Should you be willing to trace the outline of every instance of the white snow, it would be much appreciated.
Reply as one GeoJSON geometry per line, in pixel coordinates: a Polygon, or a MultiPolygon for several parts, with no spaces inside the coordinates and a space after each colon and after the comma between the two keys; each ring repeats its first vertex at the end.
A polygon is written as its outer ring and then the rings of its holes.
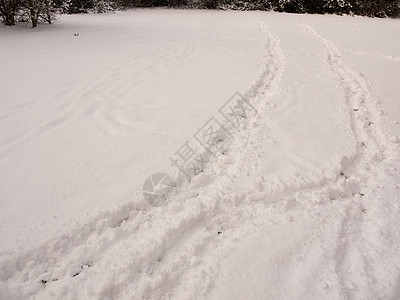
{"type": "Polygon", "coordinates": [[[396,299],[400,297],[400,157],[398,137],[400,133],[400,20],[354,17],[298,15],[257,12],[203,11],[153,9],[100,15],[62,16],[60,23],[31,30],[20,28],[0,28],[0,139],[0,299],[371,299],[396,299]],[[142,184],[150,174],[160,172],[178,175],[169,158],[187,141],[194,143],[193,135],[212,117],[229,126],[218,111],[235,92],[241,93],[258,112],[243,119],[199,174],[189,182],[179,182],[177,191],[167,206],[150,206],[141,195],[142,184]]]}

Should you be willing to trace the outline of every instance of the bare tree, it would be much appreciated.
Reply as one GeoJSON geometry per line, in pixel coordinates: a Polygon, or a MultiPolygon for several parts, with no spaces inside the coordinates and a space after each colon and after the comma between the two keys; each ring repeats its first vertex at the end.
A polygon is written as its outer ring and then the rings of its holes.
{"type": "Polygon", "coordinates": [[[20,8],[20,0],[0,0],[0,19],[1,17],[3,23],[8,26],[12,26],[15,25],[17,15],[20,8]]]}
{"type": "Polygon", "coordinates": [[[39,21],[43,21],[51,24],[56,18],[58,10],[55,7],[53,1],[49,0],[23,0],[22,5],[22,9],[23,13],[22,15],[27,21],[31,23],[33,29],[38,26],[39,21]]]}

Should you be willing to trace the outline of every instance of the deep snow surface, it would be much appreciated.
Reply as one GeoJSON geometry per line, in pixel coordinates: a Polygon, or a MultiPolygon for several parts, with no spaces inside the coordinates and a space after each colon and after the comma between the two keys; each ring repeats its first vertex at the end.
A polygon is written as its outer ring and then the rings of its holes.
{"type": "Polygon", "coordinates": [[[60,23],[35,30],[0,28],[0,65],[7,71],[0,73],[1,90],[0,113],[0,299],[80,299],[398,299],[400,295],[400,205],[400,158],[399,154],[400,116],[400,24],[398,20],[382,20],[353,17],[294,15],[258,12],[140,10],[106,15],[63,16],[60,23]],[[150,174],[158,172],[177,174],[169,159],[187,140],[194,144],[193,136],[211,117],[220,118],[219,108],[236,92],[242,93],[257,113],[246,115],[221,145],[200,173],[189,182],[181,182],[169,205],[158,207],[150,206],[141,196],[141,185],[150,174]]]}

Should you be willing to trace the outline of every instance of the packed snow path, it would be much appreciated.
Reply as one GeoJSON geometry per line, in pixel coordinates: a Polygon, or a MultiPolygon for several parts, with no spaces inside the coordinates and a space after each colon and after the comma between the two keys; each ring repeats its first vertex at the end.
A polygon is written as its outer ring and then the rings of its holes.
{"type": "MultiPolygon", "coordinates": [[[[14,253],[6,252],[1,256],[0,291],[2,298],[71,299],[371,299],[395,299],[400,297],[399,198],[400,167],[398,138],[393,137],[389,120],[377,98],[378,91],[371,88],[375,78],[365,76],[351,65],[337,45],[320,31],[329,31],[319,23],[328,20],[340,28],[341,21],[351,24],[350,18],[299,16],[259,13],[240,14],[232,13],[228,17],[250,25],[264,46],[259,62],[263,69],[243,94],[256,109],[258,114],[242,119],[239,128],[225,143],[219,152],[191,182],[182,183],[172,202],[163,207],[153,207],[138,199],[81,225],[42,245],[14,253]]],[[[124,84],[148,68],[131,70],[133,64],[123,62],[96,84],[83,88],[89,102],[71,104],[48,123],[40,124],[3,148],[5,157],[30,138],[40,135],[66,120],[71,121],[86,114],[108,135],[127,135],[131,129],[107,99],[92,112],[90,98],[124,92],[124,84]],[[110,91],[113,78],[121,85],[110,91]]],[[[368,52],[392,62],[394,71],[399,73],[399,45],[394,44],[389,54],[367,49],[360,52],[363,57],[368,52]]],[[[177,63],[190,57],[186,50],[195,51],[196,41],[177,45],[176,55],[164,61],[177,63]]],[[[373,22],[358,17],[356,22],[373,22]]],[[[385,26],[396,26],[389,20],[385,26]]],[[[13,118],[14,111],[5,117],[13,118]]]]}

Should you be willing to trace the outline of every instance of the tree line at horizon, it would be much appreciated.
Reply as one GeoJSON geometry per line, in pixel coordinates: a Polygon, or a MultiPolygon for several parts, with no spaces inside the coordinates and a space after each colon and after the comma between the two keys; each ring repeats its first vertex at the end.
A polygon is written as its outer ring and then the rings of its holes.
{"type": "Polygon", "coordinates": [[[11,26],[21,23],[31,24],[34,29],[40,22],[52,24],[59,14],[96,13],[103,13],[118,10],[141,7],[160,7],[183,8],[214,9],[253,10],[272,11],[294,13],[327,14],[341,14],[358,15],[372,17],[387,17],[396,18],[400,16],[400,0],[0,0],[0,21],[7,26],[11,26]]]}

